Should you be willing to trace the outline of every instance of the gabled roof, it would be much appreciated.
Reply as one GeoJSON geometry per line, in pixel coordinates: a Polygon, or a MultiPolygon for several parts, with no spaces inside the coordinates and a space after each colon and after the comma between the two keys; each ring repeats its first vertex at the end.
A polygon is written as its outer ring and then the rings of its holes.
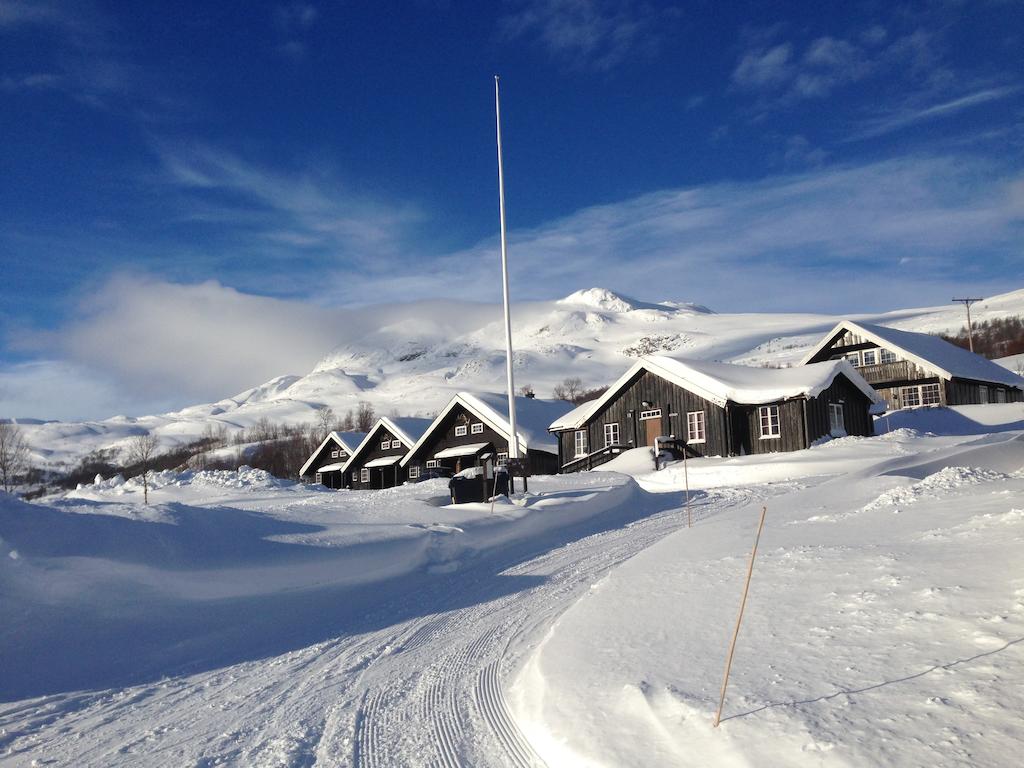
{"type": "Polygon", "coordinates": [[[826,348],[840,331],[846,331],[862,336],[880,346],[901,354],[906,358],[948,380],[954,377],[1004,385],[1024,390],[1024,379],[990,360],[948,342],[938,336],[896,329],[885,326],[860,323],[849,320],[842,320],[802,359],[804,364],[826,348]]]}
{"type": "MultiPolygon", "coordinates": [[[[557,442],[548,433],[547,428],[551,421],[562,416],[573,407],[570,403],[562,401],[552,401],[517,396],[515,400],[518,442],[521,452],[531,449],[557,453],[557,442]]],[[[508,400],[506,395],[495,393],[478,393],[458,392],[437,416],[423,435],[402,460],[403,467],[441,423],[454,407],[459,404],[504,437],[511,443],[511,427],[508,414],[508,400]]]]}
{"type": "Polygon", "coordinates": [[[425,418],[403,417],[394,418],[380,417],[349,457],[342,468],[343,472],[348,471],[349,466],[355,460],[365,447],[371,445],[376,439],[376,435],[381,429],[385,429],[391,434],[399,438],[407,449],[419,439],[431,424],[430,420],[425,418]]]}
{"type": "Polygon", "coordinates": [[[882,403],[881,398],[847,360],[836,360],[783,369],[764,368],[663,356],[647,356],[639,360],[597,399],[583,404],[550,425],[551,432],[579,428],[616,396],[642,371],[658,376],[723,408],[729,402],[749,405],[769,403],[800,397],[815,397],[830,386],[841,373],[875,405],[882,403]]]}
{"type": "Polygon", "coordinates": [[[313,462],[327,443],[332,441],[347,452],[350,456],[352,453],[352,445],[357,445],[365,437],[363,433],[357,432],[342,432],[332,431],[324,439],[321,443],[314,451],[299,471],[300,476],[305,475],[313,462]]]}

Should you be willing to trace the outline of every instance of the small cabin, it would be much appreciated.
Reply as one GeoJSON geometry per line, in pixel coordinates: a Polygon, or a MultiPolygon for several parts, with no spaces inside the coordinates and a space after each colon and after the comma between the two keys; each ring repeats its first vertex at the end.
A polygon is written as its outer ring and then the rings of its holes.
{"type": "Polygon", "coordinates": [[[356,490],[374,490],[394,487],[403,484],[408,478],[404,468],[400,466],[400,461],[431,424],[431,420],[423,418],[399,417],[380,417],[353,452],[351,457],[342,468],[344,487],[356,490]]]}
{"type": "Polygon", "coordinates": [[[336,489],[344,487],[341,470],[352,455],[354,446],[358,445],[365,437],[364,433],[354,432],[343,432],[331,431],[311,455],[299,471],[299,477],[324,485],[329,488],[336,489]]]}
{"type": "Polygon", "coordinates": [[[804,364],[840,359],[848,360],[885,401],[889,409],[916,407],[1017,402],[1024,400],[1024,379],[994,362],[932,335],[843,320],[834,327],[803,359],[804,364]]]}
{"type": "Polygon", "coordinates": [[[843,360],[785,369],[772,369],[650,355],[639,360],[598,399],[584,403],[548,427],[558,439],[558,459],[561,472],[583,471],[602,464],[627,449],[656,445],[686,456],[725,456],[800,450],[827,436],[873,435],[872,413],[885,410],[881,400],[849,363],[843,360]]]}
{"type": "MultiPolygon", "coordinates": [[[[492,469],[507,462],[512,431],[509,419],[508,398],[504,394],[460,392],[453,397],[402,461],[410,481],[433,470],[448,475],[476,467],[492,469]]],[[[558,470],[557,442],[546,429],[551,421],[563,415],[573,407],[568,402],[542,400],[530,397],[516,397],[516,430],[520,457],[525,459],[527,474],[555,474],[558,470]]]]}

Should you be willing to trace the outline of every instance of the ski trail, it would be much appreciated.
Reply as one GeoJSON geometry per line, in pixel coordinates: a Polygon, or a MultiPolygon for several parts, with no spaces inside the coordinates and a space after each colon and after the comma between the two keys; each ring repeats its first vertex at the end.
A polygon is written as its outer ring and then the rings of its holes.
{"type": "MultiPolygon", "coordinates": [[[[529,543],[484,557],[445,577],[425,578],[420,587],[375,609],[374,631],[336,638],[275,657],[131,688],[51,696],[0,708],[0,765],[24,765],[34,761],[80,766],[273,765],[277,766],[350,765],[367,768],[399,766],[543,766],[512,717],[501,684],[556,619],[609,570],[686,524],[686,514],[669,497],[640,493],[632,523],[570,539],[561,546],[531,552],[529,543]],[[424,614],[396,622],[387,617],[412,613],[411,605],[424,614]]],[[[763,489],[709,495],[693,506],[698,520],[751,502],[763,489]]]]}

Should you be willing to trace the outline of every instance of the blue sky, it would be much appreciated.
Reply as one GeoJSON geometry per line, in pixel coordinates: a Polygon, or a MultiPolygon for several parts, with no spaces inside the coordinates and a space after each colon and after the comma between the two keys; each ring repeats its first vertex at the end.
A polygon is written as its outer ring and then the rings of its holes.
{"type": "Polygon", "coordinates": [[[650,300],[690,300],[724,311],[867,311],[947,302],[952,291],[988,295],[1024,286],[1024,4],[1018,2],[656,3],[625,0],[510,0],[506,2],[119,3],[0,0],[0,415],[95,416],[218,398],[254,383],[270,369],[250,359],[275,360],[276,372],[302,373],[331,343],[330,335],[303,333],[346,305],[442,297],[493,302],[501,296],[494,274],[497,228],[492,74],[501,73],[513,291],[517,298],[554,298],[596,284],[650,300]],[[274,337],[238,339],[239,360],[184,359],[180,379],[145,380],[131,360],[145,344],[157,355],[185,332],[200,336],[279,314],[274,337]]]}

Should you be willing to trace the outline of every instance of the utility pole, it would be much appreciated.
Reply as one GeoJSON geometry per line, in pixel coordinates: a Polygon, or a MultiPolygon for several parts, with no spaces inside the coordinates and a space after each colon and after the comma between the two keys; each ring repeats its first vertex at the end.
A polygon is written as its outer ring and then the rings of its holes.
{"type": "Polygon", "coordinates": [[[510,430],[509,443],[509,492],[514,493],[513,481],[515,468],[518,464],[519,450],[515,403],[515,395],[513,369],[513,353],[511,329],[508,268],[507,263],[507,241],[501,132],[499,85],[499,77],[495,74],[495,100],[500,226],[501,258],[506,351],[507,385],[510,430]]]}
{"type": "Polygon", "coordinates": [[[969,337],[969,347],[971,352],[974,353],[973,338],[973,330],[970,311],[970,305],[982,300],[981,298],[953,298],[952,301],[956,303],[962,303],[965,305],[967,316],[967,322],[969,337]]]}

